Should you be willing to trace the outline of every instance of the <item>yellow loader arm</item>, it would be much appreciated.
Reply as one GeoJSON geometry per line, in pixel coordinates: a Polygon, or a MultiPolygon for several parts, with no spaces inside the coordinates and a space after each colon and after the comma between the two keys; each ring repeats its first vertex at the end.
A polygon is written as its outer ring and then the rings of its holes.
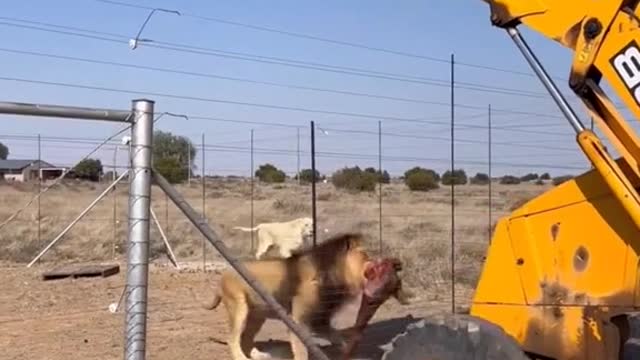
{"type": "Polygon", "coordinates": [[[593,165],[604,178],[608,186],[625,208],[636,224],[640,227],[640,197],[631,184],[640,176],[640,141],[598,84],[603,76],[636,116],[640,118],[640,49],[638,45],[640,22],[635,9],[630,8],[631,1],[605,1],[485,0],[490,6],[492,23],[496,26],[506,28],[534,70],[577,132],[579,144],[593,165]],[[593,119],[619,152],[625,163],[633,170],[632,179],[625,175],[609,155],[597,138],[581,124],[576,115],[557,89],[516,29],[520,23],[530,28],[574,51],[574,57],[569,80],[569,85],[583,102],[593,119]]]}

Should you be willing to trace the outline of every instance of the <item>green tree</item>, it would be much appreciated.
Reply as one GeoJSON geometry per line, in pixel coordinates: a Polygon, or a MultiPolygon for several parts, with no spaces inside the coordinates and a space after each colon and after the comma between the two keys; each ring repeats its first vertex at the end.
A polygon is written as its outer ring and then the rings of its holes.
{"type": "Polygon", "coordinates": [[[0,159],[5,160],[7,159],[9,154],[9,150],[7,146],[2,143],[0,143],[0,159]]]}
{"type": "Polygon", "coordinates": [[[154,160],[154,168],[169,182],[173,184],[181,183],[185,180],[186,176],[178,160],[175,158],[168,157],[154,160]]]}
{"type": "Polygon", "coordinates": [[[287,175],[283,171],[278,169],[273,165],[268,163],[260,166],[258,170],[255,171],[255,176],[262,181],[268,183],[281,183],[285,181],[287,175]]]}
{"type": "Polygon", "coordinates": [[[431,169],[427,169],[417,166],[405,171],[403,178],[404,177],[406,184],[406,180],[411,174],[419,172],[426,172],[430,177],[434,179],[436,183],[440,182],[441,178],[439,174],[435,171],[431,169]]]}
{"type": "Polygon", "coordinates": [[[540,176],[540,180],[550,180],[551,178],[550,174],[548,173],[544,173],[540,176]]]}
{"type": "Polygon", "coordinates": [[[470,180],[471,185],[472,184],[479,185],[485,185],[489,184],[490,180],[490,179],[488,175],[484,173],[476,173],[470,180]]]}
{"type": "Polygon", "coordinates": [[[525,182],[529,181],[536,180],[539,178],[539,175],[535,173],[530,173],[523,176],[520,179],[520,180],[525,182]]]}
{"type": "Polygon", "coordinates": [[[103,173],[103,167],[99,159],[92,159],[88,158],[90,159],[85,159],[79,162],[74,169],[74,172],[77,178],[93,181],[99,181],[99,180],[103,173]]]}
{"type": "Polygon", "coordinates": [[[385,169],[382,173],[378,170],[372,167],[367,167],[364,171],[368,173],[376,175],[378,177],[378,181],[382,183],[386,184],[390,183],[390,176],[389,174],[385,169]]]}
{"type": "Polygon", "coordinates": [[[182,182],[188,178],[189,174],[193,175],[194,161],[197,151],[195,147],[189,139],[185,137],[172,134],[171,132],[164,132],[157,129],[154,133],[153,156],[153,160],[154,166],[158,171],[163,176],[173,183],[178,183],[182,182]]]}
{"type": "Polygon", "coordinates": [[[443,173],[441,180],[442,185],[452,185],[450,184],[459,185],[465,185],[468,181],[466,173],[463,169],[457,169],[453,171],[448,170],[443,173]]]}
{"type": "Polygon", "coordinates": [[[437,175],[435,171],[416,167],[406,172],[405,171],[404,182],[411,191],[427,191],[439,188],[439,185],[437,179],[437,175]]]}
{"type": "Polygon", "coordinates": [[[389,184],[391,180],[390,174],[385,170],[384,169],[381,175],[380,174],[378,175],[382,178],[381,179],[380,181],[384,184],[389,184]]]}
{"type": "Polygon", "coordinates": [[[374,173],[363,171],[360,167],[356,166],[351,168],[347,167],[343,168],[337,171],[332,175],[331,180],[336,188],[341,188],[353,191],[374,191],[378,182],[378,176],[374,173]]]}
{"type": "Polygon", "coordinates": [[[506,175],[502,177],[500,181],[500,184],[513,185],[520,184],[522,179],[515,176],[510,175],[506,175]]]}
{"type": "MultiPolygon", "coordinates": [[[[303,169],[302,171],[301,169],[299,176],[302,183],[311,183],[312,181],[313,173],[312,169],[303,169]]],[[[315,178],[316,182],[318,182],[322,180],[322,178],[320,173],[316,168],[315,173],[315,178]]],[[[296,178],[297,180],[297,175],[296,178]]]]}

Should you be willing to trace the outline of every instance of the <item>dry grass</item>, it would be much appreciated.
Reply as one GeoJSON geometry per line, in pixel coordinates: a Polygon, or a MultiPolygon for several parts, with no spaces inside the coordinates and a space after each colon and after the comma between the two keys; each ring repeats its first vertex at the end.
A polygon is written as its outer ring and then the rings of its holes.
{"type": "MultiPolygon", "coordinates": [[[[100,203],[42,259],[42,266],[23,267],[29,261],[98,195],[107,184],[71,183],[51,189],[41,198],[41,215],[38,222],[36,202],[0,232],[0,265],[4,279],[0,291],[0,322],[4,325],[0,343],[5,359],[32,358],[58,360],[73,358],[100,359],[118,359],[122,357],[124,316],[107,312],[107,305],[117,302],[124,287],[126,268],[124,256],[127,231],[127,185],[123,184],[100,203]],[[114,260],[121,266],[120,274],[105,278],[88,278],[41,281],[40,274],[57,262],[86,262],[92,260],[114,260]]],[[[450,192],[445,188],[427,193],[411,193],[402,185],[388,185],[383,190],[383,215],[380,223],[377,193],[354,194],[335,190],[331,184],[319,184],[317,210],[321,238],[343,231],[360,231],[369,236],[372,255],[398,256],[405,261],[404,281],[417,294],[411,305],[401,306],[394,301],[386,302],[375,315],[370,328],[378,334],[361,347],[364,353],[356,357],[364,359],[379,358],[378,347],[404,329],[409,314],[416,317],[448,310],[451,302],[450,225],[450,192]],[[382,225],[382,243],[379,237],[382,225]]],[[[223,339],[227,331],[225,310],[205,311],[200,306],[220,277],[214,272],[201,273],[203,238],[158,189],[154,187],[152,205],[181,263],[182,270],[177,271],[168,265],[164,247],[157,229],[152,224],[150,254],[155,260],[150,268],[148,328],[148,350],[154,359],[230,359],[228,348],[212,339],[223,339]]],[[[456,188],[456,300],[459,307],[468,304],[482,264],[489,232],[487,189],[479,186],[465,186],[456,188]]],[[[250,226],[251,192],[250,182],[214,180],[205,184],[204,204],[207,220],[237,256],[250,256],[250,233],[232,231],[233,226],[250,226]]],[[[311,187],[286,184],[273,186],[259,185],[254,189],[255,222],[282,221],[301,216],[310,216],[311,187]]],[[[514,205],[542,191],[544,187],[529,185],[497,186],[493,203],[495,217],[506,214],[514,205]]],[[[2,184],[0,188],[0,223],[30,199],[38,189],[30,184],[2,184]]],[[[282,322],[268,322],[258,335],[263,347],[273,343],[287,344],[287,333],[282,322]]],[[[197,211],[203,208],[202,184],[195,182],[177,188],[197,211]]],[[[357,309],[352,306],[335,319],[337,327],[352,326],[357,309]]],[[[209,268],[222,264],[222,260],[208,244],[206,257],[209,268]]]]}
{"type": "MultiPolygon", "coordinates": [[[[318,228],[320,238],[343,231],[360,231],[371,237],[370,247],[375,254],[382,247],[384,254],[399,256],[405,261],[407,282],[412,287],[433,290],[447,285],[450,274],[450,190],[446,187],[426,193],[411,193],[401,184],[385,185],[383,194],[382,245],[379,240],[380,223],[377,192],[357,194],[335,190],[331,184],[318,184],[318,228]]],[[[98,195],[108,185],[70,182],[50,189],[41,199],[40,235],[38,235],[37,201],[0,232],[0,260],[21,263],[29,261],[98,195]]],[[[51,262],[123,259],[127,229],[127,184],[123,184],[102,201],[43,258],[42,262],[51,262]]],[[[489,235],[487,187],[470,185],[456,188],[456,266],[456,277],[461,285],[473,287],[479,272],[489,235]]],[[[210,180],[205,187],[205,203],[207,220],[237,256],[249,256],[251,234],[233,231],[233,226],[250,226],[250,206],[251,187],[248,181],[210,180]]],[[[285,220],[311,215],[310,186],[287,183],[271,186],[257,183],[254,189],[254,223],[285,220]]],[[[166,198],[158,188],[154,188],[152,205],[180,261],[201,259],[203,238],[174,205],[166,203],[166,198]]],[[[522,184],[518,185],[494,185],[494,219],[508,213],[516,205],[549,187],[522,184]]],[[[0,221],[4,220],[18,207],[22,207],[38,190],[30,184],[1,184],[0,189],[0,221]]],[[[202,183],[194,182],[177,188],[196,210],[202,211],[202,183]]],[[[152,225],[151,255],[155,259],[166,261],[165,249],[157,229],[152,225]]],[[[207,259],[220,258],[208,244],[207,259]]]]}

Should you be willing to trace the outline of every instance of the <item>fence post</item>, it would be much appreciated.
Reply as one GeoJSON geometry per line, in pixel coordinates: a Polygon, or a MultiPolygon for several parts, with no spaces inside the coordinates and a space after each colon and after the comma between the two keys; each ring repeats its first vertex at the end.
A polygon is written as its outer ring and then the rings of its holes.
{"type": "MultiPolygon", "coordinates": [[[[250,227],[253,228],[255,220],[254,213],[255,180],[254,175],[254,129],[251,129],[250,142],[250,167],[251,185],[250,208],[251,206],[250,213],[250,227]]],[[[253,254],[255,249],[255,242],[254,231],[250,232],[251,242],[251,254],[253,254]]]]}
{"type": "MultiPolygon", "coordinates": [[[[41,136],[42,135],[38,134],[38,167],[37,165],[38,173],[38,193],[40,194],[42,191],[42,181],[41,158],[41,136]]],[[[41,197],[39,196],[37,200],[37,234],[38,244],[41,245],[41,197]]]]}
{"type": "Polygon", "coordinates": [[[311,167],[312,172],[311,177],[312,199],[312,219],[313,227],[312,225],[313,236],[312,234],[313,242],[313,246],[316,247],[317,237],[317,223],[316,200],[316,176],[315,153],[315,125],[314,121],[311,121],[311,167]]]}
{"type": "MultiPolygon", "coordinates": [[[[111,252],[111,258],[114,259],[116,258],[115,254],[117,245],[117,229],[118,225],[117,218],[117,187],[114,187],[112,191],[113,201],[113,207],[112,212],[113,220],[112,218],[113,224],[112,222],[113,228],[113,240],[111,252]]],[[[112,182],[114,182],[117,176],[116,171],[117,173],[117,156],[118,144],[115,144],[114,149],[113,161],[112,176],[112,182]]]]}
{"type": "MultiPolygon", "coordinates": [[[[202,182],[202,221],[206,223],[207,222],[206,213],[206,180],[205,175],[206,177],[205,164],[205,135],[206,134],[202,133],[202,168],[201,172],[202,182]]],[[[203,269],[203,273],[206,273],[206,242],[204,238],[202,241],[202,253],[203,269]]]]}
{"type": "Polygon", "coordinates": [[[131,150],[132,166],[129,175],[130,180],[129,207],[129,228],[127,253],[128,257],[126,280],[125,334],[125,347],[124,356],[125,360],[144,360],[146,353],[146,343],[149,243],[150,208],[152,165],[152,147],[154,102],[146,99],[139,99],[132,102],[134,116],[132,128],[131,150]]]}
{"type": "Polygon", "coordinates": [[[489,104],[488,109],[488,166],[489,186],[488,193],[489,201],[489,220],[488,227],[489,243],[491,242],[492,236],[492,208],[493,204],[492,199],[492,133],[491,104],[489,104]]]}
{"type": "Polygon", "coordinates": [[[455,173],[455,158],[454,151],[455,147],[454,132],[455,127],[454,122],[455,107],[454,98],[455,91],[454,90],[454,54],[451,54],[451,68],[450,72],[451,80],[451,125],[451,182],[451,293],[451,312],[455,314],[455,306],[456,300],[455,295],[455,184],[456,180],[455,173]]]}
{"type": "Polygon", "coordinates": [[[380,256],[382,256],[383,248],[382,244],[383,244],[382,236],[383,230],[383,212],[382,207],[383,203],[382,199],[383,195],[382,189],[383,181],[382,156],[382,128],[381,121],[378,121],[378,151],[379,183],[379,250],[380,256]]]}
{"type": "Polygon", "coordinates": [[[296,127],[297,143],[297,175],[298,185],[301,185],[300,166],[301,165],[300,158],[300,128],[298,127],[296,127]]]}

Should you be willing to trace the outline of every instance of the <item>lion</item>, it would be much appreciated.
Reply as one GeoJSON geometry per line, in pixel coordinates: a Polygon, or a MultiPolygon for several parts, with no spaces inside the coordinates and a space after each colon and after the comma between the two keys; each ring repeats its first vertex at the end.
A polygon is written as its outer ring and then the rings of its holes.
{"type": "MultiPolygon", "coordinates": [[[[294,252],[291,257],[262,260],[249,260],[244,263],[247,269],[262,285],[288,312],[294,321],[311,332],[329,339],[332,344],[344,346],[344,337],[329,324],[332,318],[343,306],[361,294],[366,282],[365,272],[369,263],[369,255],[364,249],[364,236],[359,233],[347,233],[335,236],[313,247],[294,252]]],[[[248,360],[248,355],[255,359],[269,356],[254,348],[254,339],[266,320],[278,318],[275,313],[249,286],[234,270],[228,269],[222,275],[214,299],[203,307],[210,310],[215,309],[222,301],[228,314],[230,330],[228,344],[233,360],[248,360]]],[[[292,331],[290,337],[292,351],[295,360],[308,359],[307,349],[292,331]]]]}
{"type": "Polygon", "coordinates": [[[241,227],[237,226],[232,229],[248,232],[252,232],[257,231],[258,238],[255,257],[259,260],[266,254],[270,247],[274,246],[278,247],[281,258],[287,258],[291,256],[292,252],[299,250],[308,244],[308,240],[313,234],[313,220],[309,217],[304,217],[285,222],[280,222],[262,223],[252,228],[241,227]]]}

